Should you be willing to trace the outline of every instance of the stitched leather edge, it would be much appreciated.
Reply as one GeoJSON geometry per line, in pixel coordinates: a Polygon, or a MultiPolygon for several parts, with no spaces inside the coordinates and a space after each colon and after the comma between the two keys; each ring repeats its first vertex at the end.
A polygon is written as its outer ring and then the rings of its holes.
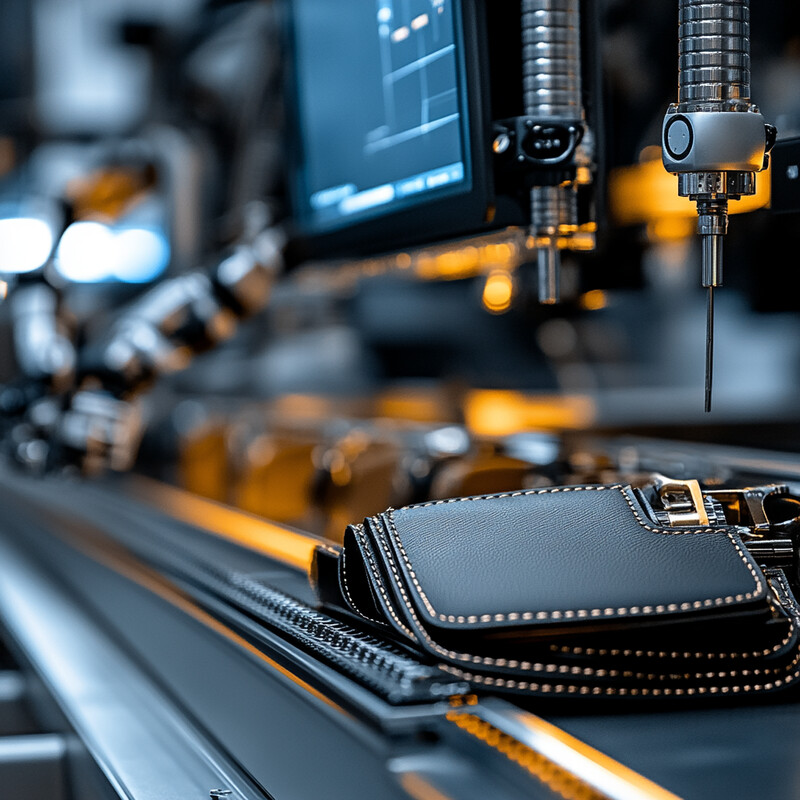
{"type": "MultiPolygon", "coordinates": [[[[388,596],[376,564],[375,564],[368,540],[363,528],[358,529],[354,528],[354,533],[361,543],[363,552],[366,556],[369,567],[373,575],[373,582],[377,587],[382,597],[384,604],[390,615],[400,629],[413,641],[418,641],[417,637],[397,616],[388,596]]],[[[397,576],[395,572],[395,578],[397,581],[397,576]]]]}
{"type": "Polygon", "coordinates": [[[788,619],[789,631],[782,641],[772,647],[760,651],[716,653],[688,652],[622,649],[618,648],[614,649],[575,647],[551,645],[551,652],[569,653],[574,655],[649,658],[694,659],[737,659],[760,658],[778,652],[790,642],[795,630],[794,620],[788,619]]]}
{"type": "MultiPolygon", "coordinates": [[[[680,603],[611,608],[577,609],[556,610],[548,612],[525,611],[476,615],[446,615],[436,611],[420,584],[400,538],[394,519],[394,509],[388,509],[384,515],[389,523],[389,529],[407,568],[412,581],[428,614],[439,621],[462,625],[483,622],[550,620],[620,616],[654,615],[722,606],[753,599],[761,594],[763,587],[760,579],[754,568],[730,532],[724,531],[753,578],[755,585],[753,591],[747,593],[680,603]]],[[[653,526],[645,522],[628,493],[628,487],[619,484],[590,486],[562,487],[448,499],[419,504],[407,508],[421,508],[452,503],[566,492],[618,490],[626,501],[639,525],[650,532],[672,536],[681,535],[692,535],[724,532],[718,528],[701,528],[677,532],[673,529],[653,526]]]]}
{"type": "Polygon", "coordinates": [[[800,670],[796,670],[785,677],[761,684],[749,684],[729,686],[664,687],[655,688],[641,687],[606,687],[595,685],[561,684],[543,683],[493,677],[469,672],[448,664],[440,664],[440,669],[470,682],[501,688],[506,688],[538,694],[566,694],[586,696],[619,696],[642,697],[712,695],[745,694],[775,690],[790,685],[800,677],[800,670]]]}
{"type": "Polygon", "coordinates": [[[346,560],[346,551],[344,548],[341,553],[341,565],[342,587],[344,596],[348,603],[355,612],[365,619],[374,623],[385,626],[387,621],[377,619],[363,612],[356,603],[353,598],[350,591],[347,579],[346,560]]]}
{"type": "MultiPolygon", "coordinates": [[[[716,653],[640,650],[617,648],[612,649],[575,646],[566,646],[550,645],[551,652],[585,656],[641,658],[702,659],[739,659],[743,660],[766,657],[779,652],[789,644],[796,634],[797,624],[800,620],[800,610],[793,603],[796,613],[789,609],[786,619],[788,632],[780,642],[773,646],[759,651],[739,652],[722,652],[716,653]]],[[[778,582],[788,595],[787,601],[791,601],[793,594],[781,570],[769,569],[763,572],[768,583],[778,582]]]]}

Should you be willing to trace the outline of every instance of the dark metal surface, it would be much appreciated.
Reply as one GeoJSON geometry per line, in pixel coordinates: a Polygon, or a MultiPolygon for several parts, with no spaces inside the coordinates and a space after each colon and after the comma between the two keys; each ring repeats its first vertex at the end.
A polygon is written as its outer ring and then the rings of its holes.
{"type": "MultiPolygon", "coordinates": [[[[181,800],[207,797],[210,789],[223,784],[232,788],[240,800],[263,800],[266,796],[228,758],[215,749],[177,710],[136,664],[116,646],[71,595],[9,541],[10,526],[4,524],[0,541],[0,559],[3,565],[0,605],[4,627],[19,649],[34,666],[39,678],[58,702],[63,713],[120,797],[142,800],[181,800]]],[[[55,754],[40,747],[30,750],[55,771],[66,748],[57,742],[61,749],[55,754]]],[[[17,528],[17,538],[31,531],[17,528]]],[[[26,746],[19,736],[17,749],[26,746]]],[[[38,766],[39,775],[45,775],[42,765],[38,766]]]]}
{"type": "Polygon", "coordinates": [[[0,671],[0,737],[25,735],[37,732],[37,727],[27,706],[25,695],[25,681],[18,671],[7,670],[9,671],[0,671]]]}
{"type": "Polygon", "coordinates": [[[0,796],[11,799],[22,798],[26,800],[67,800],[65,774],[67,744],[64,737],[56,734],[41,734],[25,736],[0,737],[0,796]]]}
{"type": "Polygon", "coordinates": [[[618,716],[610,715],[574,717],[554,716],[549,718],[559,726],[666,786],[686,800],[743,800],[751,798],[769,798],[773,800],[789,800],[800,796],[800,706],[794,701],[774,705],[654,712],[618,716]]]}

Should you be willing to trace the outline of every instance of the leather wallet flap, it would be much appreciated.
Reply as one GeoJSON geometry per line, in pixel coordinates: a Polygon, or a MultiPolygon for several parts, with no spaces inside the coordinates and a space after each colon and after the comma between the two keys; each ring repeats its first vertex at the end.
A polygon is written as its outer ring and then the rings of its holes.
{"type": "Polygon", "coordinates": [[[732,527],[664,528],[652,523],[628,485],[584,485],[437,501],[388,511],[364,522],[380,546],[374,549],[386,585],[392,584],[395,602],[424,626],[455,631],[547,627],[636,618],[646,622],[763,603],[768,589],[763,575],[732,527]]]}

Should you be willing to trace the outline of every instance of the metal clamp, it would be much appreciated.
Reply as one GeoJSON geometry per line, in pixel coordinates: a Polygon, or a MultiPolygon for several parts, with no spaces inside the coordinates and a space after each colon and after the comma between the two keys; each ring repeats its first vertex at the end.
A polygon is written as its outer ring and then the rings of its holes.
{"type": "Polygon", "coordinates": [[[669,525],[678,527],[697,526],[706,526],[710,524],[703,494],[698,481],[693,479],[684,481],[668,478],[660,474],[655,474],[652,479],[667,518],[669,525]]]}
{"type": "Polygon", "coordinates": [[[722,506],[729,524],[747,527],[754,537],[761,538],[800,524],[800,499],[790,495],[789,488],[786,484],[772,484],[738,489],[722,489],[707,491],[706,495],[718,501],[722,506]],[[772,518],[777,516],[779,509],[782,519],[772,518]]]}

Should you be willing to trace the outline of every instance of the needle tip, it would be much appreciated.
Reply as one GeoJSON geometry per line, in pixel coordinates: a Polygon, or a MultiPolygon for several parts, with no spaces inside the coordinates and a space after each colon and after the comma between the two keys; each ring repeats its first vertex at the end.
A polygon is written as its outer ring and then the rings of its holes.
{"type": "Polygon", "coordinates": [[[705,413],[711,412],[713,366],[714,332],[714,291],[713,286],[708,287],[707,302],[706,341],[705,380],[705,413]]]}

